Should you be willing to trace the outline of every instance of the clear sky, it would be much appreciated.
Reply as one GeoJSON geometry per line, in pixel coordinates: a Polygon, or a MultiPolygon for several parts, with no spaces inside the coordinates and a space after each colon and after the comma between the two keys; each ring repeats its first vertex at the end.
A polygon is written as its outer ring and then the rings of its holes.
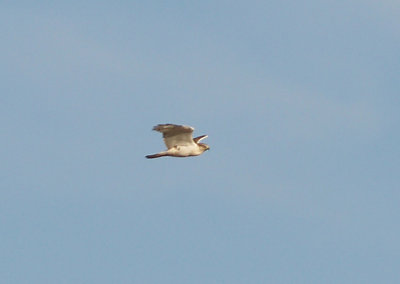
{"type": "Polygon", "coordinates": [[[0,278],[2,283],[363,283],[400,283],[400,113],[400,3],[392,0],[304,1],[8,1],[2,3],[0,11],[0,130],[0,278]],[[183,159],[166,158],[147,160],[143,156],[165,149],[160,134],[150,130],[158,123],[175,123],[195,126],[195,135],[208,134],[211,150],[199,157],[183,159]]]}

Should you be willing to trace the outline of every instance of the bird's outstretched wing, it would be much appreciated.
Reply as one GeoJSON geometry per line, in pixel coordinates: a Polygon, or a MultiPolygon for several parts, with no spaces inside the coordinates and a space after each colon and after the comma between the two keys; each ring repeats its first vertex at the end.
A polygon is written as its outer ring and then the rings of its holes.
{"type": "Polygon", "coordinates": [[[169,149],[176,146],[182,146],[193,145],[194,143],[192,136],[192,134],[194,130],[194,128],[187,126],[171,124],[160,124],[158,125],[153,127],[153,130],[161,132],[163,135],[164,141],[168,149],[169,149]]]}
{"type": "Polygon", "coordinates": [[[194,142],[197,143],[198,143],[202,140],[208,137],[208,135],[203,135],[193,138],[194,142]]]}

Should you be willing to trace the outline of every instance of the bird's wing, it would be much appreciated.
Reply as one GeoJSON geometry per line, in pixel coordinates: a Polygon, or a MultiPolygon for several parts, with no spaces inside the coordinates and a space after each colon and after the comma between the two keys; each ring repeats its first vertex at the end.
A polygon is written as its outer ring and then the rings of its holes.
{"type": "Polygon", "coordinates": [[[196,144],[200,142],[202,140],[208,137],[208,135],[202,135],[194,138],[193,139],[196,144]]]}
{"type": "Polygon", "coordinates": [[[182,146],[193,145],[194,143],[192,136],[192,134],[194,130],[194,128],[187,126],[171,124],[160,124],[154,127],[153,126],[153,130],[161,132],[163,135],[164,141],[168,149],[169,149],[175,146],[182,146]]]}

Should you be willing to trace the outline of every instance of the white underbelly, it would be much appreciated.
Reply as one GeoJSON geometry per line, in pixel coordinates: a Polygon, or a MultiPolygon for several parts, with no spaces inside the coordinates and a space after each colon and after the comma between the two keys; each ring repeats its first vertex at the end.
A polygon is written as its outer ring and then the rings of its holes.
{"type": "Polygon", "coordinates": [[[179,146],[169,149],[168,152],[173,155],[175,156],[182,157],[192,156],[199,155],[200,153],[198,146],[195,144],[196,145],[179,146]]]}

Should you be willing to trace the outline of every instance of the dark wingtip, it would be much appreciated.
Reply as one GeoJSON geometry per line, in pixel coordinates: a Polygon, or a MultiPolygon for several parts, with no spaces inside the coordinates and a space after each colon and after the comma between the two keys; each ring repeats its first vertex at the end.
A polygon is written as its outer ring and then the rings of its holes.
{"type": "Polygon", "coordinates": [[[150,155],[146,155],[145,157],[148,159],[159,158],[160,157],[167,156],[164,154],[154,154],[150,155]]]}

